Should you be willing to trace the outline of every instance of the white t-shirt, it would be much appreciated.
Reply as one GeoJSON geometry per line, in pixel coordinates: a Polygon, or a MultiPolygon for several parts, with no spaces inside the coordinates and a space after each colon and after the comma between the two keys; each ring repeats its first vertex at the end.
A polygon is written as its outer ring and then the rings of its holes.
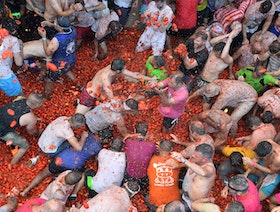
{"type": "Polygon", "coordinates": [[[0,47],[0,78],[5,79],[11,77],[12,73],[13,73],[11,69],[13,61],[13,57],[8,56],[6,59],[3,59],[3,53],[10,51],[12,53],[19,53],[20,51],[20,47],[19,43],[18,38],[9,35],[5,37],[4,37],[2,45],[0,47]]]}
{"type": "Polygon", "coordinates": [[[88,209],[84,208],[84,206],[81,207],[79,211],[81,212],[85,211],[100,212],[129,212],[132,205],[130,201],[129,197],[125,189],[115,185],[112,185],[98,194],[87,202],[89,207],[88,209]]]}
{"type": "Polygon", "coordinates": [[[40,196],[43,199],[49,200],[52,199],[57,199],[64,206],[67,201],[68,196],[71,194],[75,186],[75,184],[73,185],[64,185],[64,179],[63,179],[67,174],[71,172],[71,170],[68,170],[63,172],[53,181],[52,181],[42,193],[40,196]]]}
{"type": "Polygon", "coordinates": [[[105,149],[103,149],[99,152],[98,157],[98,169],[97,173],[93,178],[92,183],[94,190],[98,193],[102,191],[108,187],[114,184],[120,186],[122,182],[124,175],[126,164],[126,160],[125,153],[123,152],[115,152],[111,150],[105,149]]]}
{"type": "Polygon", "coordinates": [[[51,122],[43,132],[39,139],[38,144],[41,150],[45,153],[52,153],[56,152],[59,146],[66,140],[72,137],[74,137],[74,133],[70,125],[69,120],[68,122],[69,118],[70,117],[62,116],[51,122]]]}
{"type": "Polygon", "coordinates": [[[113,105],[117,103],[119,101],[117,100],[112,100],[111,102],[99,105],[92,110],[88,111],[85,115],[87,125],[91,131],[91,132],[95,133],[108,127],[114,123],[114,122],[118,121],[123,118],[122,117],[121,113],[119,112],[117,106],[115,109],[113,105]]]}

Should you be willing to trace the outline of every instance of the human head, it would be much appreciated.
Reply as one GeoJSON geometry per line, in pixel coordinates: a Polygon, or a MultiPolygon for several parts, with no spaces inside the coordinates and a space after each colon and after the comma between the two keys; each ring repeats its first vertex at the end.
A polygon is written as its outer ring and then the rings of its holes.
{"type": "Polygon", "coordinates": [[[219,94],[221,88],[220,87],[220,86],[212,82],[213,83],[210,83],[204,87],[204,95],[209,98],[216,96],[219,94]]]}
{"type": "Polygon", "coordinates": [[[33,109],[40,107],[42,104],[44,99],[42,94],[36,92],[32,92],[27,98],[27,103],[30,108],[33,109]]]}
{"type": "Polygon", "coordinates": [[[229,157],[230,162],[233,167],[238,167],[243,166],[243,159],[242,161],[243,155],[239,152],[232,152],[229,157]]]}
{"type": "Polygon", "coordinates": [[[82,176],[80,172],[74,170],[70,172],[65,176],[65,183],[69,185],[73,185],[79,182],[82,176]]]}
{"type": "Polygon", "coordinates": [[[278,40],[274,40],[276,41],[273,41],[271,45],[269,46],[269,50],[271,54],[277,54],[278,53],[279,55],[280,47],[280,42],[278,40]]]}
{"type": "Polygon", "coordinates": [[[158,212],[185,212],[185,208],[183,203],[177,200],[170,202],[164,205],[159,206],[157,210],[155,211],[158,212]]]}
{"type": "Polygon", "coordinates": [[[231,178],[230,179],[228,183],[229,193],[233,195],[241,195],[247,192],[248,190],[249,185],[247,180],[245,176],[240,174],[236,175],[231,178]]]}
{"type": "Polygon", "coordinates": [[[237,201],[232,201],[234,202],[229,203],[226,208],[225,211],[226,212],[243,212],[245,211],[244,206],[241,202],[237,201]]]}
{"type": "Polygon", "coordinates": [[[172,147],[172,142],[169,140],[165,139],[161,141],[159,145],[159,149],[165,152],[169,152],[172,151],[173,145],[172,147]]]}
{"type": "Polygon", "coordinates": [[[258,144],[255,151],[258,157],[262,158],[268,155],[272,152],[272,144],[270,142],[266,141],[262,141],[259,143],[258,144]]]}
{"type": "Polygon", "coordinates": [[[138,111],[138,103],[135,99],[131,98],[127,99],[124,103],[125,103],[124,109],[128,111],[138,111]]]}
{"type": "Polygon", "coordinates": [[[197,133],[199,135],[205,135],[206,132],[205,131],[204,124],[203,126],[202,122],[198,121],[192,121],[190,125],[189,129],[191,133],[197,133]]]}
{"type": "Polygon", "coordinates": [[[262,122],[263,120],[263,123],[271,123],[271,122],[273,119],[273,115],[271,111],[268,110],[264,112],[263,113],[261,117],[262,122]]]}
{"type": "Polygon", "coordinates": [[[139,122],[137,123],[135,129],[136,127],[136,133],[142,134],[140,135],[142,136],[146,136],[146,135],[148,131],[148,127],[147,123],[143,122],[139,122]]]}
{"type": "Polygon", "coordinates": [[[122,28],[121,23],[120,25],[119,21],[112,21],[108,24],[110,25],[108,26],[111,31],[113,36],[116,36],[121,32],[122,28]]]}
{"type": "Polygon", "coordinates": [[[111,64],[111,70],[115,72],[120,73],[125,69],[126,63],[123,59],[119,58],[115,58],[111,64]]]}
{"type": "Polygon", "coordinates": [[[162,56],[154,56],[150,61],[150,62],[154,68],[158,69],[162,67],[164,67],[166,62],[162,56]]]}
{"type": "Polygon", "coordinates": [[[201,48],[206,45],[206,42],[208,38],[208,36],[205,32],[201,31],[197,31],[199,32],[195,33],[194,46],[195,49],[201,48]]]}
{"type": "Polygon", "coordinates": [[[221,25],[217,22],[216,22],[214,23],[213,23],[211,27],[209,32],[212,39],[213,38],[219,36],[223,34],[223,29],[221,25]]]}
{"type": "Polygon", "coordinates": [[[265,1],[261,3],[259,10],[259,12],[263,13],[264,14],[269,12],[272,6],[272,2],[269,0],[265,0],[265,1]]]}
{"type": "Polygon", "coordinates": [[[184,74],[182,73],[183,72],[178,71],[174,72],[174,73],[170,75],[170,79],[168,85],[170,87],[175,90],[176,90],[180,88],[184,85],[184,74]]]}
{"type": "Polygon", "coordinates": [[[60,202],[56,199],[49,199],[51,200],[47,200],[43,205],[40,206],[42,206],[41,209],[42,212],[61,212],[63,211],[63,207],[60,202]]]}
{"type": "Polygon", "coordinates": [[[165,2],[165,1],[166,0],[155,0],[156,6],[160,11],[163,7],[165,2]]]}
{"type": "Polygon", "coordinates": [[[189,136],[192,142],[196,142],[201,136],[205,135],[206,132],[205,131],[204,124],[203,126],[202,122],[198,121],[191,121],[190,125],[189,126],[189,130],[190,132],[189,136]]]}
{"type": "Polygon", "coordinates": [[[71,22],[68,16],[59,16],[57,19],[57,23],[60,28],[65,32],[70,32],[71,30],[71,22]]]}
{"type": "Polygon", "coordinates": [[[212,159],[213,155],[214,151],[213,153],[213,148],[208,144],[203,143],[205,144],[201,144],[197,146],[196,145],[194,156],[195,157],[196,152],[198,152],[202,154],[202,159],[201,157],[202,161],[204,158],[208,159],[212,159]]]}
{"type": "Polygon", "coordinates": [[[123,139],[119,137],[115,138],[114,138],[111,145],[111,149],[115,151],[120,152],[123,146],[123,139]]]}
{"type": "Polygon", "coordinates": [[[69,119],[71,126],[73,129],[78,128],[82,126],[86,123],[86,120],[83,114],[77,113],[75,114],[69,119]]]}
{"type": "Polygon", "coordinates": [[[123,184],[123,187],[127,192],[130,198],[132,197],[140,191],[140,186],[137,181],[130,180],[123,184]]]}
{"type": "Polygon", "coordinates": [[[261,125],[262,123],[261,119],[259,117],[255,116],[251,116],[247,118],[246,123],[249,128],[254,129],[254,127],[257,127],[261,125]]]}

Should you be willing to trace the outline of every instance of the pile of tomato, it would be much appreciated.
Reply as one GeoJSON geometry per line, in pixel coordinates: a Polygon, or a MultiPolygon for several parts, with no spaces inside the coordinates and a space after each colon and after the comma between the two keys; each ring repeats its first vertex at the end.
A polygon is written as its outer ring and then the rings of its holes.
{"type": "MultiPolygon", "coordinates": [[[[78,82],[84,85],[93,78],[96,72],[111,63],[113,59],[118,57],[124,59],[127,64],[126,68],[134,72],[141,72],[145,67],[146,60],[152,53],[152,51],[147,51],[140,53],[134,53],[137,42],[140,36],[140,32],[135,29],[126,29],[116,38],[106,41],[108,48],[108,56],[103,60],[91,60],[94,54],[93,39],[88,39],[84,41],[81,47],[77,52],[77,62],[74,69],[74,73],[78,82]]],[[[1,142],[0,155],[1,164],[0,169],[0,206],[6,202],[6,196],[14,187],[22,191],[32,180],[38,173],[42,169],[48,164],[49,159],[40,153],[37,143],[39,139],[32,136],[28,135],[25,129],[19,129],[20,133],[28,140],[31,145],[19,164],[15,165],[12,169],[9,169],[9,163],[12,157],[11,151],[13,147],[7,146],[1,142]],[[25,165],[29,158],[36,156],[40,155],[39,159],[34,168],[30,168],[25,165]]],[[[75,111],[74,101],[79,97],[80,91],[68,78],[62,78],[64,82],[60,82],[55,83],[53,96],[51,100],[46,100],[41,108],[35,110],[35,113],[40,119],[37,124],[38,128],[43,130],[50,122],[60,116],[71,116],[75,111]]],[[[172,138],[168,135],[161,134],[161,127],[162,117],[156,109],[160,102],[159,97],[155,96],[140,102],[141,107],[138,115],[128,115],[124,118],[131,133],[137,121],[146,121],[149,126],[149,139],[154,142],[157,142],[164,138],[172,138]]],[[[193,115],[202,111],[201,99],[198,98],[187,103],[183,114],[173,132],[182,141],[188,142],[188,122],[193,115]]],[[[127,82],[124,78],[120,77],[115,81],[115,95],[121,98],[125,98],[131,95],[143,94],[144,90],[148,89],[146,84],[141,81],[137,83],[127,82]]],[[[27,95],[33,91],[43,92],[43,83],[37,80],[39,73],[35,71],[28,70],[18,76],[23,88],[25,94],[27,95]]],[[[223,186],[218,177],[210,195],[216,198],[216,202],[223,209],[231,199],[224,199],[220,196],[220,192],[223,186]]],[[[52,179],[51,177],[45,180],[28,194],[27,198],[18,197],[19,205],[31,198],[36,197],[43,191],[52,179]]],[[[132,198],[133,205],[137,207],[139,211],[147,211],[148,209],[144,202],[144,197],[147,192],[146,190],[140,192],[132,198]]],[[[181,61],[176,56],[172,59],[166,57],[167,67],[169,74],[176,70],[181,61]]],[[[88,198],[85,190],[81,190],[76,201],[68,203],[68,205],[81,203],[88,198]]],[[[241,119],[238,136],[248,135],[251,132],[244,126],[244,122],[241,119]]],[[[6,97],[3,92],[0,92],[0,106],[12,101],[13,98],[6,97]]],[[[214,158],[215,164],[219,164],[224,158],[217,153],[214,158]]],[[[96,169],[96,161],[92,159],[85,164],[92,168],[96,169]]],[[[229,136],[226,144],[235,145],[235,141],[229,136]]],[[[180,151],[183,147],[178,145],[174,145],[174,151],[180,151]]],[[[177,44],[176,38],[172,38],[174,48],[177,44]]],[[[227,78],[227,73],[223,72],[220,77],[227,78]]],[[[114,134],[119,135],[115,129],[114,134]]],[[[81,130],[75,133],[80,134],[81,130]]]]}

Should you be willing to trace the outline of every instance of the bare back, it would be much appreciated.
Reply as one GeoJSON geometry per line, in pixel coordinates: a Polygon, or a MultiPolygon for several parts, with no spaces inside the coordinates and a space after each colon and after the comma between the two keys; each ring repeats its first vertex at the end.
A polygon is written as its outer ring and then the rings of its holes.
{"type": "Polygon", "coordinates": [[[279,173],[280,169],[280,146],[276,143],[275,142],[270,140],[269,142],[272,144],[273,150],[272,154],[265,160],[264,159],[265,166],[267,166],[272,172],[273,173],[279,173]]]}
{"type": "Polygon", "coordinates": [[[110,87],[112,83],[115,79],[117,76],[111,69],[111,65],[109,65],[104,68],[98,71],[91,81],[90,80],[87,84],[87,88],[86,89],[90,96],[91,95],[92,97],[96,97],[97,94],[98,96],[100,92],[104,95],[108,96],[109,98],[113,98],[113,93],[110,87]]]}

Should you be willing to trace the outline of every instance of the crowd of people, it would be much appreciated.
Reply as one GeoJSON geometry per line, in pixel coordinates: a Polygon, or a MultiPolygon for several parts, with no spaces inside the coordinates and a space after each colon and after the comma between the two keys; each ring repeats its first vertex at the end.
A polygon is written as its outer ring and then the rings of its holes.
{"type": "Polygon", "coordinates": [[[0,0],[0,91],[14,100],[0,107],[0,140],[5,144],[14,148],[14,154],[10,161],[9,169],[22,162],[22,158],[31,147],[20,128],[25,127],[27,133],[35,137],[41,154],[47,157],[49,162],[23,190],[10,192],[6,204],[0,207],[0,211],[40,211],[44,212],[59,211],[141,211],[131,203],[131,198],[140,191],[145,191],[145,203],[150,211],[189,211],[212,212],[224,210],[210,194],[217,178],[225,185],[220,195],[223,199],[231,194],[232,200],[225,208],[225,212],[260,212],[265,210],[280,211],[280,195],[278,187],[280,180],[280,135],[279,131],[280,91],[280,0],[192,0],[116,0],[112,1],[86,0],[0,0]],[[77,55],[84,42],[91,41],[94,53],[91,59],[98,63],[107,57],[111,49],[107,47],[108,40],[121,35],[121,31],[136,27],[140,35],[133,54],[151,50],[152,55],[147,58],[145,70],[127,70],[127,61],[121,58],[115,58],[103,68],[97,71],[84,85],[80,83],[74,73],[77,55]],[[33,111],[52,99],[55,84],[67,76],[75,88],[79,89],[80,95],[75,103],[76,109],[70,117],[63,114],[53,120],[41,131],[36,125],[40,119],[33,111]],[[171,138],[158,141],[146,122],[140,121],[131,126],[126,123],[126,116],[142,114],[139,102],[154,98],[160,101],[157,112],[161,115],[161,132],[171,138]],[[43,93],[33,92],[27,95],[17,76],[32,70],[38,70],[37,83],[44,83],[43,93]],[[141,83],[146,86],[142,91],[120,98],[113,89],[117,78],[128,83],[141,83]],[[17,198],[27,198],[34,188],[51,175],[54,179],[37,198],[27,199],[21,206],[17,205],[17,198]],[[188,104],[200,97],[202,101],[203,112],[192,115],[188,121],[182,118],[188,104]],[[173,132],[179,122],[186,123],[187,140],[181,141],[173,132]],[[65,206],[76,198],[83,187],[89,196],[83,205],[65,206]],[[241,120],[245,120],[245,124],[251,131],[250,135],[237,137],[241,120]],[[180,64],[171,72],[166,61],[180,59],[180,64]],[[85,163],[95,157],[98,162],[97,169],[88,168],[85,163]],[[213,158],[218,154],[227,158],[220,163],[213,158]],[[220,79],[220,72],[229,71],[227,79],[220,79]],[[174,145],[183,145],[182,151],[174,151],[174,145]],[[228,138],[235,139],[236,145],[227,143],[228,138]],[[269,205],[264,209],[262,204],[266,199],[269,205]],[[79,136],[76,129],[83,129],[79,136]]]}

